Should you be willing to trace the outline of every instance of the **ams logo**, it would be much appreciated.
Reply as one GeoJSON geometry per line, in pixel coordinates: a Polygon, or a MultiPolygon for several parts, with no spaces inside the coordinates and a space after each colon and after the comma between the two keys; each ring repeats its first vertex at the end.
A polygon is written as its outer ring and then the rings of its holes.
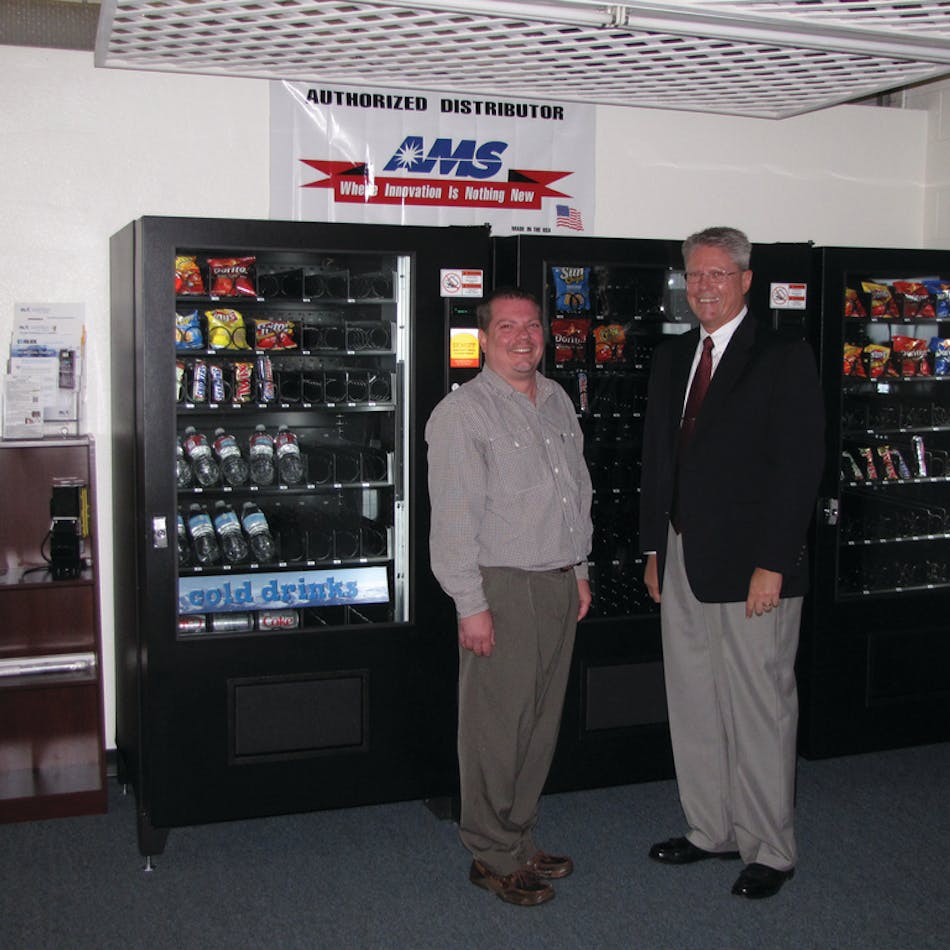
{"type": "Polygon", "coordinates": [[[500,141],[490,141],[478,146],[476,140],[462,140],[456,145],[448,138],[437,138],[426,152],[422,136],[407,136],[383,169],[384,172],[403,170],[415,173],[430,173],[438,166],[438,175],[453,175],[459,178],[488,179],[502,170],[500,155],[508,148],[508,143],[500,141]]]}

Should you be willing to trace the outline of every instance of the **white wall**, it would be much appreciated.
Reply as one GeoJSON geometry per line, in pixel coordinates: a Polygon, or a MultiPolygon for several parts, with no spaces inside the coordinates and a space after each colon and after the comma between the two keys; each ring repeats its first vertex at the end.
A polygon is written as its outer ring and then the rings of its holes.
{"type": "MultiPolygon", "coordinates": [[[[86,305],[88,340],[87,430],[96,438],[107,733],[111,745],[114,726],[113,636],[111,567],[114,556],[111,539],[108,237],[128,222],[145,214],[266,218],[268,214],[268,83],[261,81],[95,69],[91,53],[0,46],[0,353],[6,353],[15,301],[80,301],[86,305]]],[[[813,241],[819,244],[920,247],[931,232],[950,248],[950,215],[931,229],[926,178],[928,163],[928,111],[840,107],[782,122],[603,107],[598,110],[597,139],[598,233],[608,236],[678,238],[707,224],[734,224],[746,229],[754,241],[813,241]]]]}
{"type": "Polygon", "coordinates": [[[780,121],[676,112],[602,107],[598,114],[597,232],[606,235],[678,238],[710,224],[729,224],[743,228],[754,242],[811,241],[821,245],[921,247],[926,149],[926,116],[922,112],[861,106],[842,106],[780,121]]]}
{"type": "Polygon", "coordinates": [[[926,187],[924,193],[924,245],[939,248],[950,248],[950,80],[920,86],[907,92],[904,97],[905,107],[927,110],[929,119],[926,155],[926,187]]]}

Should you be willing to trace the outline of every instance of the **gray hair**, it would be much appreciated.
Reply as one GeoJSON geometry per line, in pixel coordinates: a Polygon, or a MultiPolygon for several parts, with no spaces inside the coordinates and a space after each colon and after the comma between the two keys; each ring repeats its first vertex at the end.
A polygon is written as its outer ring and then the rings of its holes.
{"type": "Polygon", "coordinates": [[[696,249],[703,246],[718,247],[725,251],[736,266],[744,271],[749,269],[751,254],[751,243],[745,234],[740,230],[729,227],[710,227],[691,235],[683,242],[682,249],[684,264],[696,249]]]}

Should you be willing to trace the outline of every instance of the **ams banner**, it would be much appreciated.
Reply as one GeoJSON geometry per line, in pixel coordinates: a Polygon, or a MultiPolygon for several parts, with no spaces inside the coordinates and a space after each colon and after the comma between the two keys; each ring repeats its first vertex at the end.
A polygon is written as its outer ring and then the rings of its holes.
{"type": "Polygon", "coordinates": [[[271,217],[278,219],[425,225],[491,225],[494,233],[594,233],[594,107],[573,103],[547,103],[500,99],[469,99],[440,94],[402,94],[389,91],[330,89],[299,83],[271,83],[271,217]]]}

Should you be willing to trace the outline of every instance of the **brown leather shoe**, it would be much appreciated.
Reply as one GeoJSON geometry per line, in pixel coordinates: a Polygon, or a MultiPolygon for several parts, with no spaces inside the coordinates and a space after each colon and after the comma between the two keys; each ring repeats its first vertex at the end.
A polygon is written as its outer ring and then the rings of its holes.
{"type": "Polygon", "coordinates": [[[507,875],[498,875],[478,860],[473,860],[470,870],[469,878],[473,884],[495,893],[502,901],[521,906],[535,906],[551,900],[555,895],[553,887],[544,881],[531,868],[523,867],[507,875]]]}
{"type": "Polygon", "coordinates": [[[526,862],[527,867],[531,869],[542,879],[556,879],[565,878],[573,872],[574,866],[572,859],[568,856],[554,855],[539,850],[533,857],[526,862]]]}

